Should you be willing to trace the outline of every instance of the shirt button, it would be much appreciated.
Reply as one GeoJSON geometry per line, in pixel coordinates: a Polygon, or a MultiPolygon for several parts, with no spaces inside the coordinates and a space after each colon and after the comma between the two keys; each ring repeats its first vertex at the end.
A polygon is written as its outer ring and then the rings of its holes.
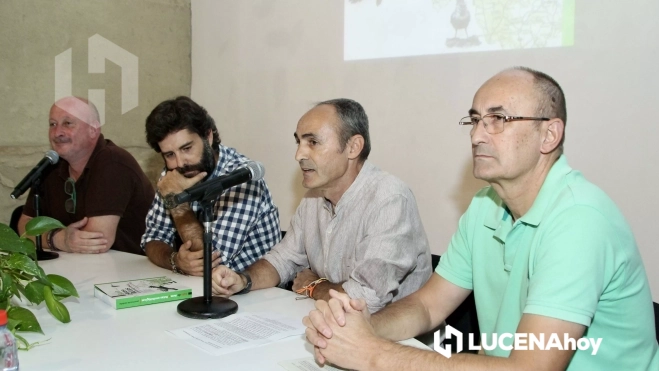
{"type": "Polygon", "coordinates": [[[327,231],[328,235],[330,233],[332,233],[332,228],[329,228],[327,231]]]}

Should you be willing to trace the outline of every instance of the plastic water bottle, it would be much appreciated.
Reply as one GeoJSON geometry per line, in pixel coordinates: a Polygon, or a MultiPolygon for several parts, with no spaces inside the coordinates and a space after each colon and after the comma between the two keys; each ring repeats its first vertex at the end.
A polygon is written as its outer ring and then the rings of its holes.
{"type": "Polygon", "coordinates": [[[0,310],[0,346],[1,362],[0,369],[3,371],[14,371],[19,370],[19,364],[16,341],[10,330],[6,328],[7,322],[7,314],[5,310],[0,310]]]}

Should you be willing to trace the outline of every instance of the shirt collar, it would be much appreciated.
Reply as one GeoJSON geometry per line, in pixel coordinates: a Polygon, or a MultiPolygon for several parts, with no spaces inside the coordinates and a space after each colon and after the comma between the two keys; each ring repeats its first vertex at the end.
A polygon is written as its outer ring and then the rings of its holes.
{"type": "MultiPolygon", "coordinates": [[[[556,190],[562,182],[565,176],[572,171],[567,162],[565,155],[561,155],[553,165],[546,177],[537,196],[528,212],[519,219],[522,223],[535,226],[539,225],[546,210],[553,198],[556,190]]],[[[506,206],[501,199],[491,187],[487,195],[496,205],[490,214],[485,218],[484,225],[491,229],[497,229],[503,220],[511,216],[506,209],[506,206]]]]}
{"type": "MultiPolygon", "coordinates": [[[[350,204],[352,200],[368,182],[368,178],[370,174],[377,170],[377,167],[371,163],[367,159],[363,165],[354,181],[341,197],[334,208],[334,214],[338,213],[341,208],[341,205],[350,204]]],[[[328,211],[332,212],[331,202],[325,198],[325,207],[328,211]]]]}
{"type": "MultiPolygon", "coordinates": [[[[90,157],[85,165],[85,169],[90,169],[90,164],[100,151],[104,149],[107,145],[105,140],[103,134],[100,134],[95,146],[90,157]]],[[[67,179],[70,177],[69,170],[69,165],[68,161],[67,161],[62,158],[59,159],[62,161],[59,161],[57,170],[59,175],[62,179],[67,179]]],[[[80,175],[80,178],[84,177],[85,171],[80,175]]]]}
{"type": "Polygon", "coordinates": [[[96,144],[92,153],[89,159],[85,165],[85,169],[89,168],[90,164],[97,154],[107,146],[107,144],[104,138],[103,134],[100,134],[96,144]]]}
{"type": "Polygon", "coordinates": [[[572,171],[565,156],[561,155],[553,165],[544,181],[542,186],[531,207],[527,213],[520,218],[520,221],[530,225],[537,226],[539,225],[548,206],[555,196],[557,190],[563,182],[565,176],[572,171]]]}
{"type": "Polygon", "coordinates": [[[489,187],[488,191],[485,196],[489,199],[489,201],[495,204],[495,206],[491,211],[488,216],[485,217],[484,224],[487,227],[491,229],[496,230],[499,226],[504,218],[508,214],[506,208],[502,200],[496,193],[492,187],[489,187]]]}
{"type": "Polygon", "coordinates": [[[213,179],[225,174],[230,169],[225,169],[225,168],[229,161],[229,157],[228,148],[220,144],[219,146],[218,159],[216,166],[208,180],[213,179]]]}

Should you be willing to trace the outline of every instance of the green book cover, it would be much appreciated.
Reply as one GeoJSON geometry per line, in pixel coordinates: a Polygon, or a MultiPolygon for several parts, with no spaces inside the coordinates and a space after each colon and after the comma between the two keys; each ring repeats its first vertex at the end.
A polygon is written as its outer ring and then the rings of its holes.
{"type": "Polygon", "coordinates": [[[180,284],[168,277],[167,276],[157,277],[115,282],[95,284],[94,296],[98,298],[116,309],[121,309],[158,303],[188,299],[192,297],[192,290],[189,288],[180,284]]]}

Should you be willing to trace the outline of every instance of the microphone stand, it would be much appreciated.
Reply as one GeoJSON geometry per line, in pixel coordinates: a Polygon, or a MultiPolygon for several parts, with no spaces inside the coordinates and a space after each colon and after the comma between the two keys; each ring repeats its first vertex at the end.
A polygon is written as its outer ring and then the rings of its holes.
{"type": "Polygon", "coordinates": [[[203,262],[204,266],[203,279],[204,296],[186,299],[177,306],[177,312],[183,316],[196,319],[208,319],[221,318],[236,313],[238,309],[237,303],[232,300],[222,297],[213,297],[212,294],[211,258],[212,254],[212,229],[211,224],[213,220],[213,208],[217,194],[208,191],[200,202],[203,210],[202,215],[202,221],[204,228],[203,242],[204,242],[203,262]]]}
{"type": "MultiPolygon", "coordinates": [[[[47,260],[51,260],[59,257],[59,253],[48,251],[44,251],[42,247],[41,235],[35,237],[36,255],[38,261],[47,260]]],[[[41,176],[39,176],[34,182],[32,186],[34,193],[33,200],[34,198],[34,205],[36,216],[40,216],[40,202],[41,176]]]]}

